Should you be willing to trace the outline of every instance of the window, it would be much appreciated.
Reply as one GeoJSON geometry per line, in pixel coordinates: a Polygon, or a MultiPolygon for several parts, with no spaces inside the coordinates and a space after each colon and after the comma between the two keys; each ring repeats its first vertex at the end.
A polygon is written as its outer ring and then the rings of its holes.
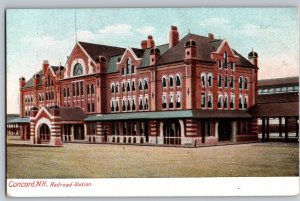
{"type": "Polygon", "coordinates": [[[222,87],[222,79],[221,75],[218,75],[218,87],[222,87]]]}
{"type": "Polygon", "coordinates": [[[212,108],[213,107],[212,98],[212,94],[209,94],[208,97],[208,104],[207,102],[208,108],[212,108]]]}
{"type": "Polygon", "coordinates": [[[239,88],[242,89],[243,87],[243,78],[241,77],[239,77],[239,88]]]}
{"type": "Polygon", "coordinates": [[[171,87],[175,86],[174,85],[174,81],[172,76],[171,75],[169,79],[171,80],[169,80],[170,86],[171,87]]]}
{"type": "Polygon", "coordinates": [[[63,96],[66,97],[66,89],[64,87],[63,92],[63,96]]]}
{"type": "Polygon", "coordinates": [[[173,108],[174,106],[174,96],[172,93],[170,96],[169,108],[173,108]]]}
{"type": "Polygon", "coordinates": [[[144,79],[144,90],[147,90],[148,88],[148,83],[146,79],[144,79]]]}
{"type": "Polygon", "coordinates": [[[115,90],[116,93],[120,92],[119,91],[119,85],[120,84],[116,83],[115,90]]]}
{"type": "Polygon", "coordinates": [[[201,93],[201,108],[205,108],[205,106],[206,100],[204,99],[206,99],[205,94],[206,93],[201,93]]]}
{"type": "Polygon", "coordinates": [[[248,78],[245,78],[244,85],[244,89],[248,89],[248,78]]]}
{"type": "Polygon", "coordinates": [[[230,76],[230,87],[233,88],[234,88],[234,77],[232,76],[230,76]]]}
{"type": "Polygon", "coordinates": [[[222,61],[220,60],[218,60],[218,67],[221,68],[222,68],[222,61]]]}
{"type": "Polygon", "coordinates": [[[122,101],[122,111],[126,111],[126,103],[124,99],[122,101]]]}
{"type": "Polygon", "coordinates": [[[129,58],[128,57],[126,67],[127,70],[127,74],[131,74],[131,62],[129,58]]]}
{"type": "Polygon", "coordinates": [[[162,100],[162,108],[164,109],[168,108],[167,107],[166,95],[163,95],[162,100]]]}
{"type": "Polygon", "coordinates": [[[87,104],[88,107],[87,109],[89,113],[90,111],[90,104],[88,102],[88,106],[87,104]]]}
{"type": "Polygon", "coordinates": [[[143,88],[142,82],[143,81],[139,80],[139,90],[142,90],[143,88]]]}
{"type": "Polygon", "coordinates": [[[131,110],[131,106],[129,98],[127,101],[127,111],[131,110]]]}
{"type": "Polygon", "coordinates": [[[114,93],[115,92],[115,88],[114,84],[111,84],[111,93],[114,93]]]}
{"type": "Polygon", "coordinates": [[[231,95],[230,102],[230,108],[233,109],[234,109],[234,95],[231,95]]]}
{"type": "Polygon", "coordinates": [[[223,99],[222,95],[219,94],[218,97],[218,108],[221,109],[222,107],[223,99]]]}
{"type": "Polygon", "coordinates": [[[224,76],[224,87],[226,87],[227,89],[228,85],[228,77],[226,76],[224,76]]]}
{"type": "Polygon", "coordinates": [[[83,85],[83,81],[80,81],[80,87],[81,95],[83,95],[83,90],[84,92],[83,85]]]}
{"type": "Polygon", "coordinates": [[[179,75],[176,75],[176,86],[181,86],[181,81],[179,75]]]}
{"type": "Polygon", "coordinates": [[[75,83],[73,81],[72,86],[72,93],[74,97],[75,95],[75,83]]]}
{"type": "Polygon", "coordinates": [[[91,88],[91,94],[94,94],[95,93],[94,89],[95,91],[94,86],[92,83],[91,88]]]}
{"type": "Polygon", "coordinates": [[[202,73],[201,78],[202,87],[205,87],[206,85],[206,77],[204,73],[203,75],[202,73]]]}
{"type": "Polygon", "coordinates": [[[125,73],[125,68],[123,66],[122,70],[122,74],[124,77],[125,73]]]}
{"type": "Polygon", "coordinates": [[[231,64],[231,70],[233,71],[235,67],[235,63],[233,61],[231,64]]]}
{"type": "Polygon", "coordinates": [[[224,67],[227,68],[228,60],[228,53],[226,52],[224,52],[224,67]]]}
{"type": "Polygon", "coordinates": [[[122,92],[125,92],[125,83],[124,82],[120,83],[122,84],[122,92]]]}
{"type": "Polygon", "coordinates": [[[135,81],[132,81],[132,91],[135,91],[135,81]]]}
{"type": "Polygon", "coordinates": [[[144,109],[147,110],[149,109],[148,98],[149,97],[145,97],[145,100],[144,109]]]}
{"type": "Polygon", "coordinates": [[[132,100],[132,110],[136,110],[136,106],[135,99],[134,97],[132,100]]]}
{"type": "Polygon", "coordinates": [[[224,100],[224,108],[226,108],[227,110],[228,106],[228,97],[229,96],[225,95],[224,100]]]}
{"type": "Polygon", "coordinates": [[[245,96],[244,101],[244,109],[247,109],[248,107],[248,98],[249,97],[245,96]]]}
{"type": "Polygon", "coordinates": [[[70,95],[69,88],[67,88],[67,95],[69,98],[70,95]]]}
{"type": "Polygon", "coordinates": [[[176,107],[176,108],[180,108],[181,106],[181,98],[180,94],[177,94],[176,107]]]}
{"type": "Polygon", "coordinates": [[[166,86],[166,78],[164,76],[162,79],[162,85],[164,89],[166,86]]]}
{"type": "Polygon", "coordinates": [[[143,110],[143,101],[141,96],[139,99],[139,110],[143,110]]]}
{"type": "Polygon", "coordinates": [[[128,81],[127,84],[127,91],[130,91],[131,90],[130,81],[128,81]]]}
{"type": "Polygon", "coordinates": [[[87,93],[89,96],[90,92],[90,85],[85,86],[87,87],[87,93]]]}
{"type": "Polygon", "coordinates": [[[133,75],[134,73],[135,75],[135,66],[132,66],[131,70],[133,75]]]}
{"type": "Polygon", "coordinates": [[[93,104],[92,102],[92,112],[95,112],[94,102],[93,104]]]}
{"type": "Polygon", "coordinates": [[[241,95],[239,98],[239,109],[243,109],[243,101],[241,95]]]}
{"type": "Polygon", "coordinates": [[[111,110],[113,113],[114,109],[114,101],[111,101],[111,110]]]}
{"type": "Polygon", "coordinates": [[[119,100],[117,100],[115,101],[116,105],[116,111],[119,111],[119,100]]]}
{"type": "Polygon", "coordinates": [[[79,88],[79,84],[80,83],[76,82],[76,95],[79,96],[79,91],[80,93],[79,88]]]}
{"type": "Polygon", "coordinates": [[[83,73],[83,69],[81,64],[80,63],[76,63],[73,70],[73,75],[76,76],[84,74],[83,73]]]}
{"type": "Polygon", "coordinates": [[[212,75],[210,73],[208,76],[208,86],[211,87],[212,85],[212,75]]]}

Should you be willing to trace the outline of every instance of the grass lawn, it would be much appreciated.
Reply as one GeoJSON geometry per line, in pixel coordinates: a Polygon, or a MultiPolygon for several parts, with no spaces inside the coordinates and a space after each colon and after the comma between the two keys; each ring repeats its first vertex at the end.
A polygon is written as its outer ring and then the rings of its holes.
{"type": "Polygon", "coordinates": [[[64,147],[36,147],[7,145],[7,178],[80,178],[145,177],[190,177],[255,176],[298,176],[299,172],[299,151],[297,143],[253,143],[255,144],[232,145],[195,148],[162,147],[142,146],[116,145],[90,144],[65,144],[64,147]]]}

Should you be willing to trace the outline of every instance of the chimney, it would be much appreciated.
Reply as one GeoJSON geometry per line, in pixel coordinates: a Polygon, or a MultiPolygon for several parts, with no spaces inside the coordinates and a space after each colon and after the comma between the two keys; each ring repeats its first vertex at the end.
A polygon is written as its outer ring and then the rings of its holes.
{"type": "Polygon", "coordinates": [[[33,78],[34,76],[34,85],[36,88],[37,84],[38,86],[39,80],[40,75],[36,73],[37,74],[34,74],[33,78]]]}
{"type": "Polygon", "coordinates": [[[148,35],[147,44],[147,48],[151,48],[155,46],[155,41],[154,43],[153,36],[152,35],[148,35]]]}
{"type": "Polygon", "coordinates": [[[179,34],[177,30],[177,26],[171,26],[171,28],[169,32],[169,48],[171,48],[177,44],[179,43],[179,34]]]}
{"type": "Polygon", "coordinates": [[[21,88],[26,84],[26,79],[24,77],[20,77],[19,79],[19,83],[21,88]]]}
{"type": "Polygon", "coordinates": [[[215,34],[209,33],[208,36],[209,40],[211,41],[215,40],[214,35],[215,34]]]}
{"type": "Polygon", "coordinates": [[[141,43],[141,49],[145,50],[147,47],[147,40],[142,40],[141,43]]]}
{"type": "Polygon", "coordinates": [[[48,60],[43,60],[43,66],[42,71],[43,69],[43,75],[44,75],[49,65],[49,64],[48,60]]]}
{"type": "Polygon", "coordinates": [[[158,60],[160,57],[160,50],[157,48],[155,47],[151,49],[150,52],[150,65],[155,65],[155,64],[158,60]]]}

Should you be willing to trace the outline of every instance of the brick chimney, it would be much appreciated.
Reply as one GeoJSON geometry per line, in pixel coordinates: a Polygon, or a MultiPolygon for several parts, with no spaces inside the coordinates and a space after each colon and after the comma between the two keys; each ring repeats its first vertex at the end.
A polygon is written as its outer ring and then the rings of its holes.
{"type": "Polygon", "coordinates": [[[43,66],[42,64],[43,68],[42,66],[43,75],[45,75],[46,71],[49,66],[49,64],[48,60],[43,60],[43,66]]]}
{"type": "Polygon", "coordinates": [[[145,50],[147,47],[147,40],[142,40],[141,43],[141,49],[145,50]]]}
{"type": "Polygon", "coordinates": [[[177,30],[177,26],[171,26],[171,28],[169,32],[169,48],[171,48],[177,44],[179,43],[179,34],[177,30]]]}
{"type": "Polygon", "coordinates": [[[38,86],[39,80],[40,75],[36,73],[36,75],[35,73],[33,77],[34,79],[34,85],[36,88],[37,84],[38,86]]]}
{"type": "Polygon", "coordinates": [[[26,79],[24,77],[20,77],[19,79],[19,83],[21,88],[26,84],[26,79]]]}
{"type": "Polygon", "coordinates": [[[153,36],[152,35],[148,35],[147,44],[147,48],[151,48],[155,46],[155,41],[153,40],[153,36]]]}
{"type": "Polygon", "coordinates": [[[215,34],[209,33],[208,36],[209,40],[211,41],[215,40],[214,35],[215,34]]]}

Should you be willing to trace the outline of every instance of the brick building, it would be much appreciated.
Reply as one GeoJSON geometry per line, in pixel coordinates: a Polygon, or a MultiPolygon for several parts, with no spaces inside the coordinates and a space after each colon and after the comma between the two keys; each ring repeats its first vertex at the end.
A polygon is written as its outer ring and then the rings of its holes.
{"type": "Polygon", "coordinates": [[[247,59],[234,50],[225,39],[215,39],[212,33],[206,37],[188,33],[181,40],[176,26],[171,26],[169,33],[169,43],[161,45],[156,45],[153,37],[149,35],[147,40],[142,40],[140,48],[124,48],[81,42],[77,42],[68,59],[65,66],[52,66],[45,60],[42,65],[42,69],[27,81],[21,76],[20,81],[20,118],[21,138],[36,143],[48,143],[52,145],[61,145],[65,142],[74,141],[83,141],[99,143],[110,143],[161,144],[187,146],[192,146],[204,144],[216,144],[222,141],[229,141],[236,142],[257,140],[257,120],[251,117],[247,109],[255,104],[257,93],[258,54],[252,50],[249,54],[247,59]]]}

